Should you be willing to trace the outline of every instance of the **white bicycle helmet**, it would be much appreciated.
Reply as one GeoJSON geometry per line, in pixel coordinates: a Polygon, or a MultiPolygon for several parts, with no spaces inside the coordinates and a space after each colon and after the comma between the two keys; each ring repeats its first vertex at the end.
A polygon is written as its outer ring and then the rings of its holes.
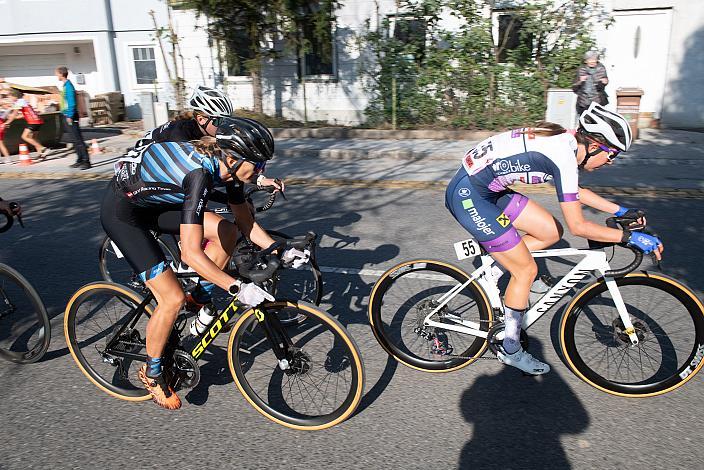
{"type": "Polygon", "coordinates": [[[194,90],[188,101],[188,105],[194,110],[212,118],[219,117],[230,117],[233,112],[233,106],[229,98],[219,91],[214,89],[203,86],[197,86],[194,90]]]}
{"type": "Polygon", "coordinates": [[[599,104],[592,102],[588,109],[583,112],[579,118],[580,127],[583,133],[590,135],[605,144],[626,152],[632,143],[632,134],[630,126],[624,117],[617,113],[608,110],[599,104]]]}

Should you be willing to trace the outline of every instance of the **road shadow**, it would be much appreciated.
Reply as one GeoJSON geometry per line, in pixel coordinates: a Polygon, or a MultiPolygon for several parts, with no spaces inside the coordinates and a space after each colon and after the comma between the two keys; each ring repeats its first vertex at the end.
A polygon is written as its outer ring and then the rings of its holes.
{"type": "MultiPolygon", "coordinates": [[[[501,368],[499,374],[479,376],[461,396],[460,409],[465,420],[473,425],[472,438],[462,449],[457,468],[550,469],[563,469],[572,468],[561,442],[561,436],[579,434],[588,427],[590,420],[588,412],[563,379],[554,370],[542,377],[523,376],[516,368],[506,366],[501,368]]],[[[541,343],[531,337],[530,351],[538,358],[544,357],[541,343]]]]}

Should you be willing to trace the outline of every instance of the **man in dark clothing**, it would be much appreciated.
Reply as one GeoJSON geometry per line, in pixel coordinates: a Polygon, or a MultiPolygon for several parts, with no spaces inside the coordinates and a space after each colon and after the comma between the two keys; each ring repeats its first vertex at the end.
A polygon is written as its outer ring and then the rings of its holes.
{"type": "Polygon", "coordinates": [[[598,60],[598,53],[594,51],[590,51],[585,54],[584,59],[585,65],[578,67],[576,78],[572,86],[573,91],[577,94],[577,105],[576,103],[577,116],[587,109],[592,102],[596,102],[601,105],[607,105],[608,99],[605,90],[608,80],[606,69],[598,60]]]}
{"type": "Polygon", "coordinates": [[[68,78],[68,68],[61,66],[54,70],[58,80],[63,83],[62,100],[61,107],[64,117],[65,129],[69,131],[74,141],[74,148],[77,154],[77,161],[73,164],[69,166],[72,168],[77,168],[84,170],[91,167],[87,150],[79,125],[79,115],[77,105],[76,92],[73,84],[68,78]]]}

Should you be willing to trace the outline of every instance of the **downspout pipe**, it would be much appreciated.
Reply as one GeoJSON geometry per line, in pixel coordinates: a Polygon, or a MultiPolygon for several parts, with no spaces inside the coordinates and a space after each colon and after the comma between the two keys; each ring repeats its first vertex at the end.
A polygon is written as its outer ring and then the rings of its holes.
{"type": "Polygon", "coordinates": [[[115,91],[121,91],[121,87],[119,75],[115,44],[116,35],[113,24],[113,17],[111,5],[111,0],[104,0],[107,24],[107,30],[108,42],[112,66],[114,84],[116,89],[115,91]]]}

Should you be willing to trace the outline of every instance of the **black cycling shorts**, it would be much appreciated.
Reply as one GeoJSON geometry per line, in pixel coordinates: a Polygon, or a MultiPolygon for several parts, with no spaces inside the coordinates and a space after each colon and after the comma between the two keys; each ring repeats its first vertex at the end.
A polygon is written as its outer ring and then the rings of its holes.
{"type": "Polygon", "coordinates": [[[27,123],[26,128],[33,132],[38,132],[42,125],[43,124],[28,124],[27,123]]]}
{"type": "Polygon", "coordinates": [[[106,189],[101,208],[101,223],[106,233],[117,246],[135,272],[140,273],[141,280],[145,281],[153,278],[168,268],[164,254],[150,230],[165,233],[179,234],[181,219],[181,206],[141,207],[136,205],[116,188],[114,178],[106,189]]]}

